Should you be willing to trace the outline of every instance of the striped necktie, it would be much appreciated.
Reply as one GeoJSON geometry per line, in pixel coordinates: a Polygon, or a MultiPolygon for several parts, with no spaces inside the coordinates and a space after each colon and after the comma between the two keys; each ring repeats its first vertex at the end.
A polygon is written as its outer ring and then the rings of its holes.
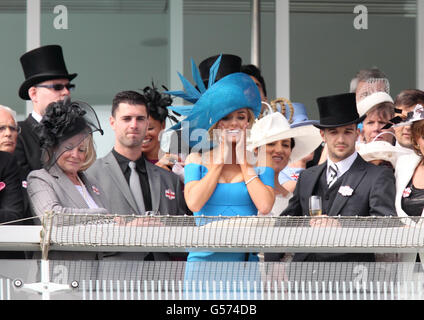
{"type": "Polygon", "coordinates": [[[328,188],[332,188],[331,187],[335,182],[337,179],[337,177],[338,169],[336,164],[331,164],[329,167],[329,175],[328,188]]]}

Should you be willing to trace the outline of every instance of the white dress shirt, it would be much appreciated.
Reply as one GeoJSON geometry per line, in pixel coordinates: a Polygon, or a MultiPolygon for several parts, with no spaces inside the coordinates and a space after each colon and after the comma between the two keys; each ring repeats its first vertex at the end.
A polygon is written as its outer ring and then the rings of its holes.
{"type": "Polygon", "coordinates": [[[39,123],[41,122],[42,118],[42,116],[36,112],[34,111],[32,111],[31,114],[34,119],[39,123]]]}
{"type": "Polygon", "coordinates": [[[75,186],[82,196],[89,207],[90,208],[99,208],[99,207],[91,196],[87,191],[85,187],[79,185],[75,185],[75,186]]]}
{"type": "Polygon", "coordinates": [[[336,163],[334,162],[329,158],[327,160],[327,181],[330,181],[330,171],[329,169],[332,164],[336,164],[338,170],[337,171],[337,179],[343,175],[346,171],[348,171],[356,159],[358,155],[359,154],[355,151],[352,155],[343,160],[340,161],[336,163]]]}

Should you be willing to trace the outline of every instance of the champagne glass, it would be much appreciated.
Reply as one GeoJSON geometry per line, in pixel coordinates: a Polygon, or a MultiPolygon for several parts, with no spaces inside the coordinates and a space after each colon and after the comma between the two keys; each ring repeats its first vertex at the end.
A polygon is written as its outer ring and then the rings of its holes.
{"type": "Polygon", "coordinates": [[[320,196],[314,195],[309,198],[309,212],[310,216],[320,216],[322,213],[322,201],[320,196]]]}

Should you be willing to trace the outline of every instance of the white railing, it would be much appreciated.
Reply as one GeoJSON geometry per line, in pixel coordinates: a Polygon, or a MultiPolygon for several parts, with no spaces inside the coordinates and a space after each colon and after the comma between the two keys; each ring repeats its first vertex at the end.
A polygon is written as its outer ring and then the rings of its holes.
{"type": "MultiPolygon", "coordinates": [[[[424,299],[424,277],[421,266],[415,263],[416,254],[424,251],[424,230],[421,218],[377,217],[320,217],[323,227],[310,227],[319,220],[312,221],[310,217],[231,217],[153,216],[79,215],[45,214],[42,225],[32,226],[0,226],[0,251],[42,251],[33,278],[22,279],[17,276],[0,277],[0,299],[12,298],[17,295],[47,299],[61,297],[81,299],[287,299],[333,299],[337,300],[348,299],[424,299]],[[49,260],[49,253],[62,251],[95,252],[178,252],[203,251],[232,252],[283,252],[287,253],[314,252],[339,253],[343,252],[394,253],[409,257],[408,262],[397,261],[373,263],[297,263],[245,262],[223,263],[211,262],[197,264],[180,261],[145,262],[141,261],[86,261],[82,268],[81,261],[67,261],[49,260]],[[197,273],[194,277],[186,273],[194,267],[197,273]]],[[[16,262],[22,264],[35,262],[29,260],[16,262]]]]}
{"type": "Polygon", "coordinates": [[[43,246],[49,245],[50,250],[74,250],[83,248],[90,251],[183,251],[260,252],[399,252],[418,252],[424,248],[424,226],[422,218],[410,219],[395,217],[320,217],[313,219],[309,217],[231,217],[219,216],[215,217],[171,216],[121,216],[99,215],[65,215],[51,214],[44,220],[43,235],[43,246]],[[323,222],[320,227],[311,227],[312,220],[323,222]]]}

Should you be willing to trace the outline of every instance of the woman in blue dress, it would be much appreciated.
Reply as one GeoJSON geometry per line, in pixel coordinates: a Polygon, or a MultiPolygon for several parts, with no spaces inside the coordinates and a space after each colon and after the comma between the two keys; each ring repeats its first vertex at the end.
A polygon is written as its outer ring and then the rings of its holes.
{"type": "MultiPolygon", "coordinates": [[[[182,136],[188,136],[192,152],[187,158],[185,166],[185,199],[188,206],[195,216],[246,216],[267,215],[272,209],[274,202],[274,170],[270,167],[271,159],[264,158],[259,161],[257,168],[253,165],[246,148],[246,134],[261,111],[260,93],[256,85],[248,75],[241,73],[232,73],[215,82],[214,76],[219,66],[220,56],[211,68],[209,81],[207,90],[198,75],[197,68],[192,62],[193,75],[199,91],[183,80],[186,91],[183,96],[180,92],[170,92],[187,99],[187,94],[191,92],[192,97],[198,93],[198,97],[190,100],[195,104],[187,109],[174,107],[174,111],[185,114],[186,125],[174,126],[173,130],[183,128],[182,136]],[[189,131],[184,135],[184,128],[189,131]]],[[[228,293],[228,281],[231,287],[236,283],[237,292],[246,291],[248,285],[259,279],[260,275],[257,264],[258,258],[256,254],[229,252],[190,252],[187,259],[185,278],[186,290],[192,292],[210,292],[214,283],[228,293]],[[204,286],[209,282],[209,288],[200,288],[199,283],[204,286]]],[[[201,226],[206,222],[217,221],[200,218],[195,222],[201,226]]]]}

